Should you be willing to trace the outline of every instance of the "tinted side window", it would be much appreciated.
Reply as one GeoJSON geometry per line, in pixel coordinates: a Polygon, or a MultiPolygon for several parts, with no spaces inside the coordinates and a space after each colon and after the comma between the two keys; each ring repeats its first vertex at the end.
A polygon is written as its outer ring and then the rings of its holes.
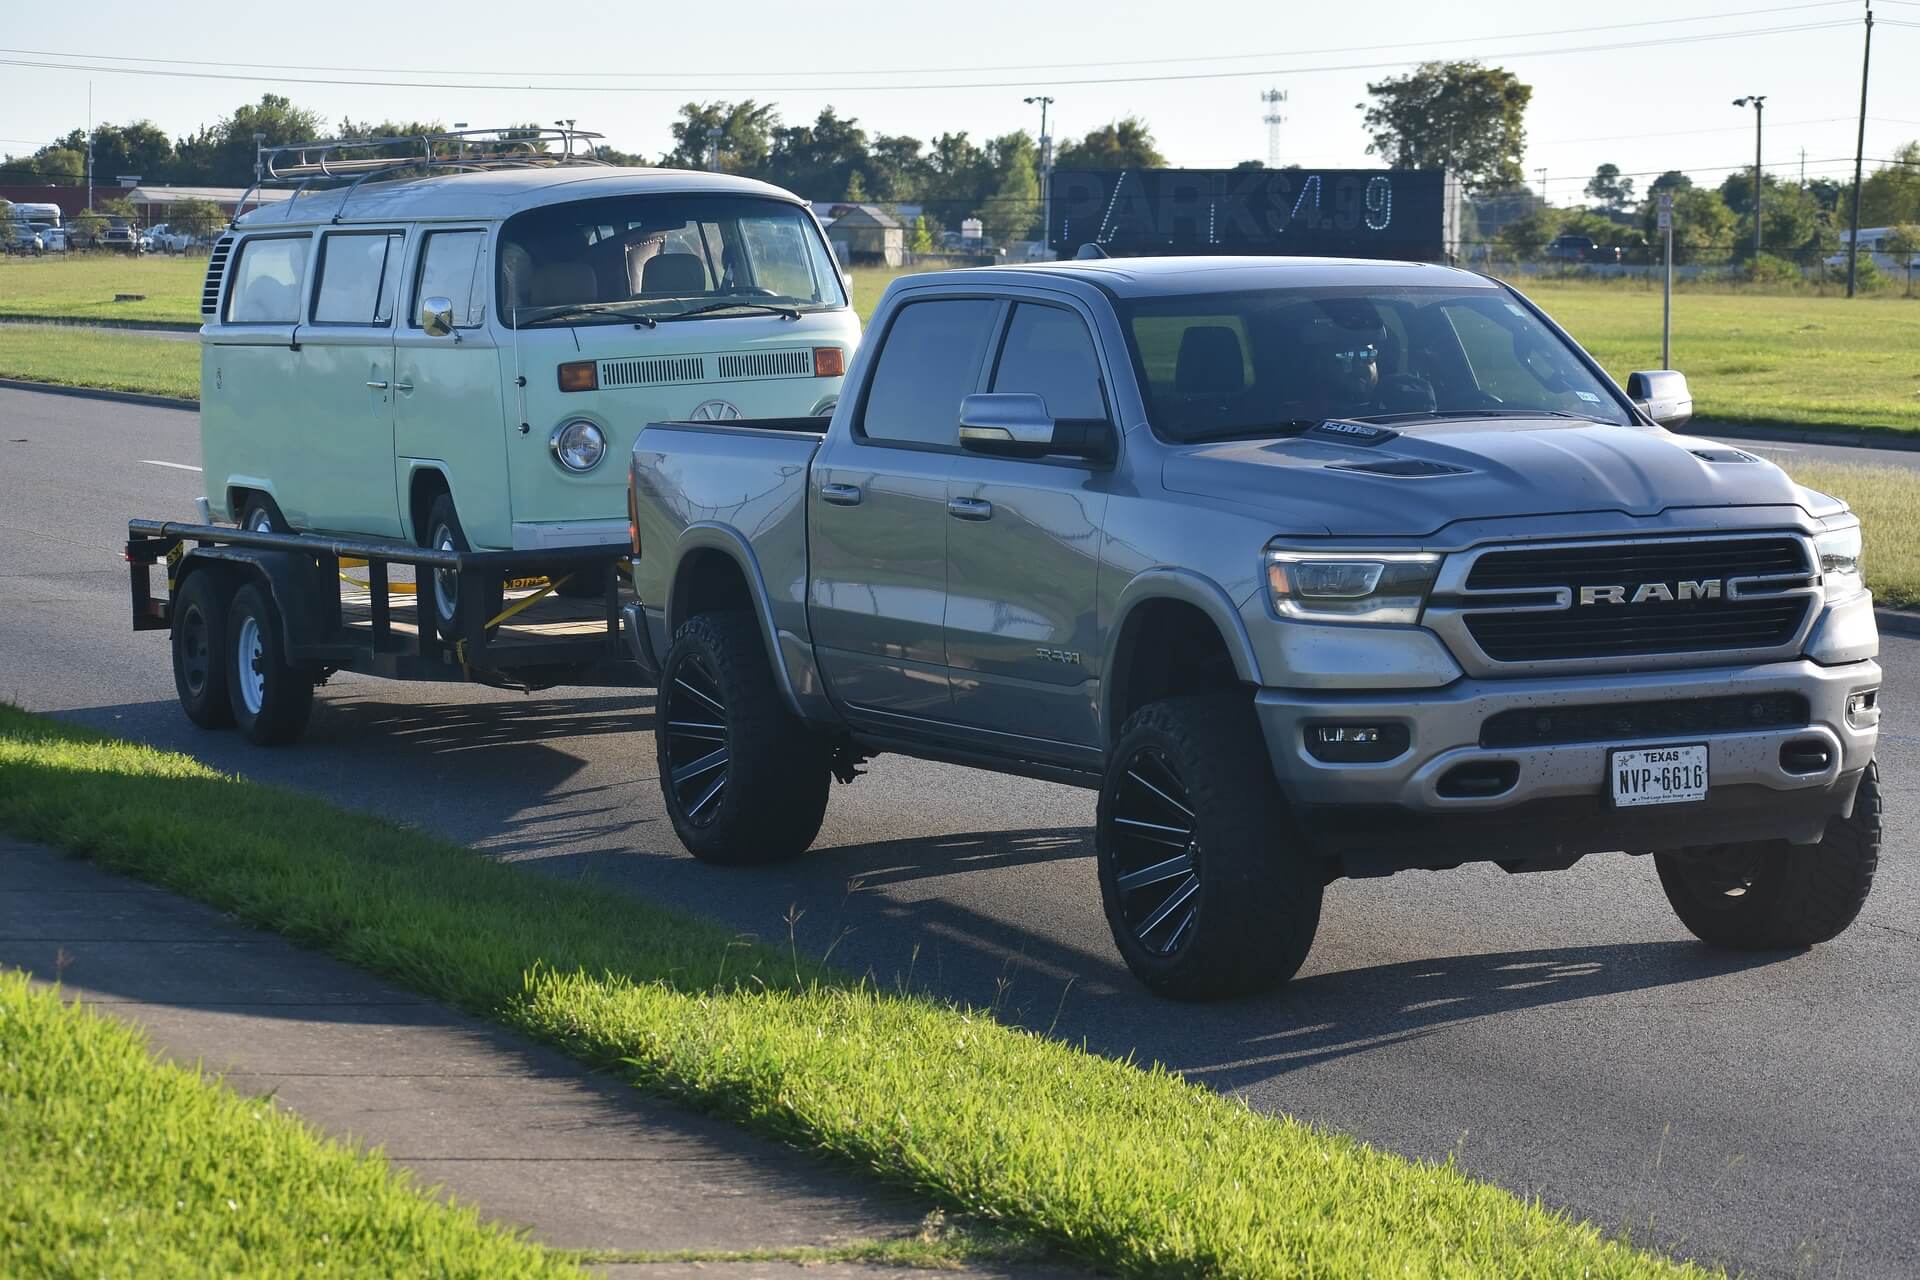
{"type": "Polygon", "coordinates": [[[916,303],[905,306],[887,330],[864,407],[860,430],[870,439],[955,447],[961,398],[975,391],[998,304],[989,299],[949,299],[916,303]]]}
{"type": "Polygon", "coordinates": [[[300,318],[302,287],[310,241],[304,236],[246,240],[242,245],[237,266],[232,269],[232,283],[229,290],[226,319],[229,323],[296,323],[300,318]]]}
{"type": "Polygon", "coordinates": [[[1039,394],[1051,416],[1057,419],[1104,419],[1109,415],[1101,389],[1100,367],[1090,334],[1078,315],[1064,308],[1024,303],[1016,307],[1004,341],[992,387],[994,392],[1039,394]]]}
{"type": "Polygon", "coordinates": [[[409,321],[412,327],[419,327],[419,311],[421,300],[440,295],[452,301],[456,327],[474,328],[484,321],[485,292],[479,277],[484,233],[476,230],[433,233],[427,237],[409,321]]]}
{"type": "Polygon", "coordinates": [[[401,238],[398,234],[331,233],[323,238],[319,268],[319,283],[313,311],[313,322],[326,324],[383,325],[391,321],[395,277],[399,265],[401,238]]]}

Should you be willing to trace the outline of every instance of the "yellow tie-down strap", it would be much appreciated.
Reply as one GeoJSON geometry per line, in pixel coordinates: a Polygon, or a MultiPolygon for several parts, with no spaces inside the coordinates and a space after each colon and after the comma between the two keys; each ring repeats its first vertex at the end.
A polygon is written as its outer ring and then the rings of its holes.
{"type": "MultiPolygon", "coordinates": [[[[509,605],[484,624],[484,630],[492,630],[551,594],[574,576],[569,574],[555,580],[540,579],[543,584],[530,595],[509,605]]],[[[456,642],[456,655],[465,673],[470,673],[465,652],[465,639],[456,642]]]]}
{"type": "MultiPolygon", "coordinates": [[[[367,567],[368,561],[358,558],[344,557],[339,560],[340,570],[339,576],[342,582],[371,591],[370,580],[352,576],[344,570],[367,567]]],[[[506,580],[504,588],[511,591],[537,588],[549,584],[549,579],[543,576],[506,580]]],[[[410,595],[417,593],[417,584],[388,582],[389,594],[410,595]]]]}

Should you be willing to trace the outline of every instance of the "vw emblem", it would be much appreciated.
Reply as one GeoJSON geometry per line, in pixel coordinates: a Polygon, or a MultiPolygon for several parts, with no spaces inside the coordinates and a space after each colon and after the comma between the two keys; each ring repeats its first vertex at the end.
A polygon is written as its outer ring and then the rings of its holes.
{"type": "Polygon", "coordinates": [[[741,419],[742,415],[739,409],[731,403],[722,399],[712,399],[699,404],[689,415],[689,421],[725,421],[741,419]]]}

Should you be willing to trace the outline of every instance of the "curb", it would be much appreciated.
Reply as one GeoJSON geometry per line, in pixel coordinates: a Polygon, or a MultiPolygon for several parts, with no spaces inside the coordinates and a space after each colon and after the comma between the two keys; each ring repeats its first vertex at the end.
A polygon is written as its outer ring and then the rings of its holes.
{"type": "Polygon", "coordinates": [[[0,314],[0,324],[14,324],[70,327],[145,330],[160,330],[172,332],[196,333],[204,326],[199,322],[110,318],[83,318],[68,316],[48,316],[28,314],[0,314]]]}
{"type": "Polygon", "coordinates": [[[1720,422],[1712,419],[1695,419],[1680,430],[1681,434],[1710,435],[1741,439],[1912,452],[1920,450],[1920,432],[1906,432],[1893,428],[1796,428],[1720,422]]]}
{"type": "Polygon", "coordinates": [[[0,389],[35,392],[81,398],[104,400],[150,407],[167,408],[199,412],[200,400],[88,387],[74,386],[0,377],[0,389]]]}
{"type": "Polygon", "coordinates": [[[1920,610],[1887,608],[1875,608],[1876,623],[1880,633],[1920,639],[1920,610]]]}

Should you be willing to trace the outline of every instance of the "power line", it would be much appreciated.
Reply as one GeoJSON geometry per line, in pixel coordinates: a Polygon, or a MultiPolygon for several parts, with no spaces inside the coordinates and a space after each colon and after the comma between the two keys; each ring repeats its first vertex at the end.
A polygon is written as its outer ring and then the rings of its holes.
{"type": "Polygon", "coordinates": [[[1205,53],[1137,59],[1115,59],[1075,62],[935,67],[846,68],[813,70],[729,68],[723,71],[618,72],[510,69],[423,69],[415,67],[368,67],[304,64],[284,64],[83,53],[33,49],[0,48],[0,52],[20,56],[53,57],[199,67],[245,67],[264,70],[384,75],[420,74],[505,76],[530,75],[559,79],[614,78],[640,80],[667,78],[720,78],[732,84],[742,75],[843,76],[918,74],[983,74],[1004,72],[1165,65],[1186,62],[1218,62],[1376,52],[1402,48],[1429,48],[1436,43],[1450,44],[1582,34],[1853,5],[1853,0],[1819,0],[1815,2],[1577,27],[1347,46],[1260,53],[1205,53]]]}
{"type": "MultiPolygon", "coordinates": [[[[399,88],[566,93],[652,93],[697,94],[732,85],[768,92],[807,93],[914,92],[1030,87],[1030,81],[906,82],[852,85],[768,84],[726,79],[706,86],[635,85],[521,84],[465,82],[442,80],[391,80],[269,75],[243,72],[191,71],[85,63],[43,61],[30,58],[0,58],[0,65],[150,77],[368,88],[399,88]]],[[[1505,59],[1628,50],[1853,27],[1851,21],[1834,21],[1665,37],[1657,39],[1501,52],[1484,56],[1505,59]]],[[[1391,69],[1408,65],[1416,60],[1311,65],[1289,68],[1171,73],[1145,76],[1125,75],[1052,80],[1054,86],[1161,83],[1391,69]]],[[[59,53],[45,56],[63,58],[98,57],[102,55],[59,53]]],[[[429,75],[462,73],[408,72],[429,75]]]]}

